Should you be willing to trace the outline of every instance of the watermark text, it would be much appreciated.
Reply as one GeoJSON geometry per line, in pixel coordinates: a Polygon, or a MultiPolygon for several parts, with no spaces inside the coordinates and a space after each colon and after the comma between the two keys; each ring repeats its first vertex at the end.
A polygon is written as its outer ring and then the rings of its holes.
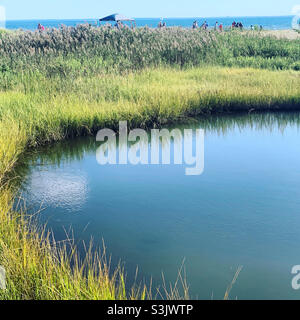
{"type": "Polygon", "coordinates": [[[100,165],[117,165],[115,164],[124,165],[129,164],[136,165],[140,164],[145,165],[170,165],[172,161],[176,165],[186,164],[185,174],[189,176],[201,175],[204,170],[204,130],[200,129],[183,129],[185,130],[175,129],[171,130],[165,129],[152,129],[150,135],[144,129],[134,129],[128,133],[128,125],[126,120],[119,122],[119,135],[117,140],[117,134],[112,129],[103,129],[99,131],[96,137],[96,142],[102,142],[96,153],[97,161],[100,165]]]}

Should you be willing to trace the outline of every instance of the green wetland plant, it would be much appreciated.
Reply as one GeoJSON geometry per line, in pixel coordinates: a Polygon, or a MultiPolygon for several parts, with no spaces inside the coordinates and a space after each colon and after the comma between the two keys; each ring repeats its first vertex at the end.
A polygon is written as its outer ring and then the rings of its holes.
{"type": "MultiPolygon", "coordinates": [[[[142,127],[149,128],[172,124],[195,117],[228,112],[244,112],[278,110],[300,110],[299,41],[283,40],[240,32],[230,31],[222,33],[174,28],[160,30],[144,28],[119,30],[107,27],[97,28],[83,25],[75,28],[65,27],[38,32],[17,31],[0,33],[0,264],[7,269],[8,291],[0,293],[0,299],[138,299],[151,298],[151,290],[143,286],[129,290],[125,287],[124,272],[121,268],[109,273],[109,264],[100,253],[95,255],[88,252],[85,261],[78,260],[75,249],[70,252],[63,246],[58,246],[46,230],[37,228],[25,214],[15,212],[12,207],[16,191],[12,182],[16,175],[15,168],[23,159],[25,152],[43,144],[80,136],[90,135],[105,127],[116,129],[120,120],[127,120],[130,128],[142,127]]],[[[172,287],[170,297],[179,296],[172,287]]],[[[184,286],[184,297],[188,293],[184,286]]]]}
{"type": "Polygon", "coordinates": [[[98,28],[87,25],[81,25],[76,27],[62,27],[58,29],[48,29],[44,32],[36,31],[24,31],[4,32],[0,33],[0,65],[1,75],[0,82],[3,89],[11,88],[17,82],[22,82],[23,75],[30,73],[46,75],[48,77],[66,77],[75,78],[80,76],[93,75],[101,73],[113,73],[126,72],[146,68],[171,66],[175,68],[186,68],[210,64],[215,65],[277,69],[290,69],[299,70],[300,49],[299,40],[278,39],[255,32],[227,31],[222,33],[211,31],[195,30],[180,28],[153,29],[145,28],[130,29],[126,28],[119,30],[115,28],[107,27],[98,28]]]}

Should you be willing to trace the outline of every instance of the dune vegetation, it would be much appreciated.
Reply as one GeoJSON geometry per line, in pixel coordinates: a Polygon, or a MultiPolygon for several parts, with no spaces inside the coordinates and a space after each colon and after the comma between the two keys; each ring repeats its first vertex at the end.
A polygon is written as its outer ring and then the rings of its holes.
{"type": "MultiPolygon", "coordinates": [[[[151,297],[151,291],[142,286],[131,290],[125,287],[124,272],[121,268],[115,271],[110,269],[104,255],[87,250],[87,257],[81,262],[74,247],[69,251],[65,245],[56,244],[51,234],[37,227],[25,213],[12,211],[16,190],[12,182],[15,176],[14,168],[21,162],[24,152],[40,145],[65,139],[94,134],[103,127],[118,128],[118,120],[127,120],[131,128],[137,127],[150,128],[166,125],[209,114],[237,112],[300,110],[300,51],[299,40],[278,39],[252,34],[245,35],[238,32],[227,32],[223,34],[174,28],[164,30],[95,28],[88,26],[48,30],[44,32],[1,32],[0,38],[0,263],[7,270],[7,291],[0,291],[0,299],[141,299],[151,297]]],[[[179,297],[179,292],[175,288],[168,297],[179,297]]],[[[184,288],[183,297],[187,297],[187,292],[184,288]]]]}

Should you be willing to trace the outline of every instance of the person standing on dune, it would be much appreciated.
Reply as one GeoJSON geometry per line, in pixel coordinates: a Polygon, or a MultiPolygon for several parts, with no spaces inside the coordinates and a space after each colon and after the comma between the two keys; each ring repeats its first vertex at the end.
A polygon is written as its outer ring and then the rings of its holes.
{"type": "Polygon", "coordinates": [[[39,23],[38,26],[38,30],[40,31],[44,31],[45,29],[45,27],[39,23]]]}

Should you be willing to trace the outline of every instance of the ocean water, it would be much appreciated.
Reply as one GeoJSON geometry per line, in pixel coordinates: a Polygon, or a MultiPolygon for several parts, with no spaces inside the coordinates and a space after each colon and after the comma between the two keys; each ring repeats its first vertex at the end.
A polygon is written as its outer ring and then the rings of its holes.
{"type": "MultiPolygon", "coordinates": [[[[227,17],[207,18],[203,17],[187,18],[167,18],[163,20],[169,26],[191,27],[194,20],[197,20],[200,26],[206,19],[210,27],[213,27],[216,21],[223,24],[225,27],[231,25],[233,21],[242,22],[246,28],[250,28],[251,25],[262,25],[264,29],[292,29],[292,16],[279,16],[275,17],[227,17]]],[[[99,19],[86,19],[78,20],[73,20],[11,20],[6,22],[6,29],[19,29],[34,30],[37,28],[37,24],[40,23],[49,28],[58,27],[61,25],[74,26],[85,23],[95,24],[99,23],[99,19]]],[[[156,27],[161,19],[159,18],[137,18],[136,23],[138,27],[142,27],[146,26],[151,27],[156,27]]]]}

